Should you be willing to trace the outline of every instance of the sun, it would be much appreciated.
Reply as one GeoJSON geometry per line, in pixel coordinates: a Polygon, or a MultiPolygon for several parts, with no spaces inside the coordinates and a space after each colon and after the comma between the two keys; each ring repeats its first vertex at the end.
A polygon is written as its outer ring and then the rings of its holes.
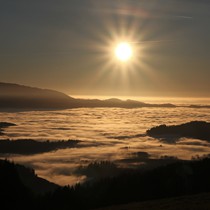
{"type": "Polygon", "coordinates": [[[125,62],[129,60],[132,56],[133,52],[132,53],[132,48],[130,44],[126,42],[121,42],[123,43],[119,43],[115,49],[115,54],[117,58],[118,59],[123,62],[125,62]]]}

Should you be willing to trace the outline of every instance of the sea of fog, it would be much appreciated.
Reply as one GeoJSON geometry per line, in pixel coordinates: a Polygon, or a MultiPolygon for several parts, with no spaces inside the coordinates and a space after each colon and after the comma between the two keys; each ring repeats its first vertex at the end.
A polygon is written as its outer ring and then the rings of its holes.
{"type": "MultiPolygon", "coordinates": [[[[80,147],[68,149],[62,149],[52,152],[34,155],[1,155],[1,158],[7,158],[35,169],[38,175],[61,185],[74,184],[85,179],[85,176],[79,176],[74,173],[75,169],[81,166],[84,166],[91,162],[104,160],[115,161],[123,167],[134,167],[139,162],[123,162],[123,159],[130,157],[139,152],[146,152],[153,158],[159,158],[162,156],[175,156],[182,159],[191,159],[192,156],[210,154],[210,144],[204,141],[183,138],[175,143],[166,143],[145,135],[147,129],[162,124],[172,125],[197,120],[202,120],[210,122],[210,109],[202,108],[138,108],[134,109],[112,108],[81,108],[79,109],[73,109],[57,111],[41,111],[19,112],[8,113],[4,112],[0,113],[0,121],[12,122],[18,125],[5,129],[5,135],[0,139],[33,139],[42,141],[47,140],[51,141],[60,140],[81,140],[80,147]]],[[[210,104],[203,101],[194,101],[191,99],[188,104],[210,104]]]]}

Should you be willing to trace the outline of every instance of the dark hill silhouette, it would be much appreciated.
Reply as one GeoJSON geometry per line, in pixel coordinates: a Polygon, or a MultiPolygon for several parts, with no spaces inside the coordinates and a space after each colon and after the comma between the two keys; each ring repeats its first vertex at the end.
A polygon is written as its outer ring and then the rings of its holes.
{"type": "Polygon", "coordinates": [[[34,170],[18,164],[15,164],[6,160],[0,160],[0,209],[28,209],[29,205],[31,209],[36,209],[32,207],[36,204],[38,200],[35,201],[35,196],[39,196],[55,191],[59,186],[44,179],[39,177],[35,174],[34,170]]]}
{"type": "MultiPolygon", "coordinates": [[[[45,200],[45,206],[47,206],[51,209],[59,209],[57,208],[68,209],[71,207],[73,209],[92,209],[104,206],[110,206],[115,204],[119,204],[166,198],[172,198],[176,196],[180,196],[206,192],[210,192],[210,182],[209,178],[210,172],[209,168],[210,158],[193,161],[179,161],[175,163],[155,168],[155,169],[144,171],[140,170],[140,171],[127,172],[115,177],[103,179],[94,183],[86,183],[81,185],[79,184],[73,187],[64,187],[57,190],[45,200]]],[[[208,200],[208,207],[210,204],[208,200]]]]}
{"type": "Polygon", "coordinates": [[[94,182],[103,178],[109,177],[113,177],[117,175],[122,171],[115,163],[108,161],[102,161],[98,162],[93,162],[89,164],[86,166],[81,166],[77,168],[74,172],[76,174],[80,175],[84,175],[88,178],[86,179],[89,180],[94,181],[94,182]]]}
{"type": "Polygon", "coordinates": [[[50,192],[52,192],[58,188],[59,186],[44,179],[37,176],[32,168],[29,168],[22,165],[13,163],[6,160],[0,160],[0,176],[1,178],[4,176],[9,176],[2,179],[0,179],[1,186],[5,184],[1,182],[16,182],[15,184],[22,188],[28,189],[29,190],[33,193],[38,194],[44,194],[50,192]]]}
{"type": "Polygon", "coordinates": [[[111,206],[98,209],[94,209],[97,210],[184,210],[205,210],[210,209],[210,204],[209,200],[210,196],[210,193],[202,193],[200,194],[192,195],[175,197],[173,198],[159,199],[157,200],[147,201],[136,203],[132,203],[121,205],[111,206]]]}
{"type": "Polygon", "coordinates": [[[4,132],[3,134],[4,128],[6,128],[12,126],[16,126],[16,124],[12,123],[4,122],[0,122],[0,135],[4,135],[4,132]]]}
{"type": "Polygon", "coordinates": [[[72,98],[60,92],[52,90],[29,87],[21,85],[16,84],[4,83],[0,83],[0,108],[9,109],[59,109],[68,108],[70,105],[72,98]]]}
{"type": "Polygon", "coordinates": [[[5,111],[18,110],[40,110],[63,109],[73,108],[90,107],[117,107],[126,108],[149,107],[175,107],[175,105],[169,104],[148,104],[137,101],[132,100],[128,100],[124,101],[119,99],[110,99],[106,100],[90,99],[79,99],[73,98],[63,93],[57,91],[37,88],[20,85],[16,84],[6,83],[0,83],[0,109],[5,111]]]}
{"type": "MultiPolygon", "coordinates": [[[[4,160],[0,161],[0,198],[1,202],[0,206],[4,205],[2,209],[14,209],[10,207],[16,207],[15,209],[28,209],[30,205],[30,209],[48,209],[52,210],[63,209],[63,210],[72,209],[76,210],[91,209],[119,204],[147,201],[148,204],[152,200],[156,200],[165,198],[165,204],[171,204],[166,201],[174,200],[176,196],[185,196],[189,195],[189,200],[197,197],[195,196],[190,196],[193,194],[206,193],[209,197],[210,187],[210,172],[209,168],[210,162],[209,156],[190,161],[179,161],[149,170],[143,171],[140,168],[132,171],[126,171],[123,173],[114,177],[104,178],[95,182],[89,182],[72,186],[58,187],[55,185],[54,191],[38,197],[31,193],[37,191],[25,180],[32,176],[32,180],[36,179],[34,171],[13,163],[4,160]]],[[[206,208],[210,206],[209,199],[203,198],[201,194],[200,199],[206,208]]],[[[178,203],[174,202],[175,207],[171,209],[184,209],[182,208],[177,208],[186,201],[184,199],[178,203]]],[[[192,207],[190,208],[190,201],[186,209],[200,209],[199,206],[195,207],[192,202],[192,207]]],[[[40,186],[36,181],[32,182],[40,189],[45,185],[43,184],[40,186]]],[[[166,210],[171,208],[162,208],[166,210]]],[[[107,163],[105,163],[105,167],[107,167],[107,163]]],[[[96,168],[98,168],[98,164],[96,164],[96,168]]],[[[40,192],[44,192],[43,188],[40,192]]],[[[153,208],[158,210],[158,208],[153,208]]]]}
{"type": "Polygon", "coordinates": [[[31,168],[29,168],[19,164],[15,164],[15,168],[16,168],[21,181],[22,181],[23,184],[34,193],[37,194],[45,194],[51,192],[52,192],[58,188],[60,186],[58,185],[48,181],[47,180],[40,177],[36,175],[34,170],[31,168]]]}
{"type": "Polygon", "coordinates": [[[209,110],[210,106],[210,105],[191,105],[187,107],[192,108],[208,108],[209,110]]]}
{"type": "Polygon", "coordinates": [[[149,136],[156,137],[173,136],[177,138],[184,137],[194,138],[203,140],[210,141],[210,123],[203,121],[194,121],[179,125],[174,125],[170,126],[162,125],[155,127],[152,128],[146,131],[149,136]]]}
{"type": "Polygon", "coordinates": [[[0,160],[0,208],[3,209],[14,209],[11,207],[15,207],[16,205],[21,206],[22,206],[24,202],[31,201],[31,192],[22,182],[20,178],[16,167],[15,164],[11,163],[7,161],[0,160]]]}
{"type": "Polygon", "coordinates": [[[65,140],[57,141],[38,141],[30,139],[21,139],[17,140],[0,140],[0,153],[3,154],[17,154],[28,155],[42,153],[48,152],[60,149],[70,148],[77,147],[77,146],[80,141],[78,140],[73,140],[63,141],[65,140]]]}

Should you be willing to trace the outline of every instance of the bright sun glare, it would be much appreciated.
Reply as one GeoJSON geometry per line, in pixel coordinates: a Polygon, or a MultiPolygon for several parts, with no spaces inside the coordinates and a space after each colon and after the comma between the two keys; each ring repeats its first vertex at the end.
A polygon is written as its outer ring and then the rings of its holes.
{"type": "Polygon", "coordinates": [[[115,54],[118,59],[123,62],[125,62],[129,60],[132,56],[132,48],[130,44],[126,42],[122,42],[124,43],[119,43],[116,48],[115,50],[115,54]]]}

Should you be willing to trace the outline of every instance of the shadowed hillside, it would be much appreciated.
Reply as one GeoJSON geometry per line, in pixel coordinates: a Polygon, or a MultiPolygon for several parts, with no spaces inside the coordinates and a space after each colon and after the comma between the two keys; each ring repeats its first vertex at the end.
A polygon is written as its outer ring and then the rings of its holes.
{"type": "Polygon", "coordinates": [[[28,168],[22,165],[16,164],[14,164],[15,167],[18,173],[20,179],[22,183],[34,193],[37,194],[45,194],[51,192],[52,192],[58,188],[59,187],[58,185],[48,181],[36,175],[34,170],[32,168],[28,168]]]}
{"type": "Polygon", "coordinates": [[[140,170],[126,171],[122,174],[115,177],[105,178],[96,182],[92,182],[74,186],[75,187],[64,187],[57,190],[45,200],[45,206],[50,206],[50,209],[56,209],[61,208],[61,202],[63,209],[69,209],[69,208],[82,210],[83,209],[93,209],[99,207],[125,203],[145,201],[157,199],[168,198],[206,192],[210,192],[210,184],[209,180],[210,172],[209,168],[210,160],[209,158],[193,161],[182,161],[164,166],[158,167],[154,169],[145,171],[140,170]]]}
{"type": "Polygon", "coordinates": [[[188,196],[183,196],[165,199],[156,200],[148,201],[137,203],[133,203],[122,205],[117,206],[113,206],[97,209],[98,210],[202,210],[206,210],[210,209],[210,201],[209,203],[210,197],[210,193],[205,193],[203,194],[194,195],[188,196]]]}
{"type": "MultiPolygon", "coordinates": [[[[137,204],[144,209],[167,210],[183,209],[181,205],[187,209],[199,210],[199,206],[193,203],[197,198],[198,203],[202,203],[203,209],[208,209],[210,204],[209,199],[209,194],[203,194],[206,196],[193,196],[196,194],[210,192],[210,179],[209,181],[210,172],[209,168],[210,160],[208,156],[206,158],[202,158],[191,161],[180,161],[170,164],[145,171],[139,170],[126,170],[119,175],[112,176],[108,178],[103,178],[95,182],[87,182],[83,184],[79,184],[72,186],[59,187],[37,177],[32,169],[28,169],[22,166],[11,163],[7,161],[0,161],[0,199],[5,198],[0,202],[4,204],[5,209],[11,209],[11,207],[15,207],[19,209],[28,209],[28,204],[31,204],[30,209],[47,209],[54,210],[61,209],[66,210],[73,209],[75,210],[92,209],[120,204],[124,204],[133,203],[126,206],[122,205],[123,209],[136,209],[134,202],[147,202],[137,204]],[[34,193],[46,192],[52,192],[38,197],[34,193]],[[164,198],[165,200],[153,201],[164,198]],[[185,197],[174,198],[178,196],[183,196],[185,197]]],[[[106,171],[107,166],[116,169],[111,163],[104,162],[99,165],[95,163],[91,166],[91,172],[93,167],[99,169],[104,166],[106,171]]],[[[111,207],[107,209],[121,209],[117,207],[111,207]]]]}
{"type": "Polygon", "coordinates": [[[126,108],[149,107],[175,107],[175,105],[169,104],[147,104],[142,102],[131,100],[127,100],[125,101],[117,99],[100,100],[96,99],[76,99],[69,96],[63,93],[57,91],[24,86],[22,85],[6,83],[0,83],[0,109],[5,111],[26,110],[42,110],[65,109],[73,108],[92,107],[115,107],[126,108]]]}
{"type": "Polygon", "coordinates": [[[72,98],[60,92],[59,92],[52,90],[43,89],[24,86],[22,85],[6,83],[0,83],[0,108],[9,109],[26,109],[30,110],[37,109],[59,109],[68,108],[70,105],[72,98]]]}
{"type": "MultiPolygon", "coordinates": [[[[32,168],[28,168],[22,165],[16,164],[13,163],[6,160],[0,160],[0,177],[1,177],[0,181],[0,185],[1,187],[4,185],[8,184],[8,187],[12,181],[15,185],[19,185],[19,187],[25,190],[29,190],[33,193],[38,194],[44,194],[50,192],[52,192],[59,187],[57,185],[37,176],[32,168]]],[[[2,191],[1,189],[1,193],[3,193],[2,191]]]]}
{"type": "Polygon", "coordinates": [[[30,205],[30,209],[36,209],[32,207],[37,204],[38,200],[35,200],[35,196],[42,195],[52,192],[58,188],[58,185],[57,185],[39,177],[35,174],[34,170],[30,168],[27,168],[21,165],[12,163],[6,160],[0,160],[0,209],[27,209],[30,205]]]}

